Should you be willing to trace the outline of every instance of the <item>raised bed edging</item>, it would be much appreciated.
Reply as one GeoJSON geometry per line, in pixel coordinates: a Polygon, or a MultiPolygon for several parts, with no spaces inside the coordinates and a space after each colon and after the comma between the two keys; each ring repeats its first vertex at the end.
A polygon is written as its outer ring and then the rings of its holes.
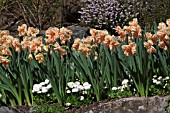
{"type": "MultiPolygon", "coordinates": [[[[149,97],[135,97],[125,98],[114,100],[103,102],[97,102],[91,105],[85,107],[81,107],[80,109],[74,111],[74,113],[170,113],[170,95],[166,96],[162,96],[164,97],[159,96],[149,97]]],[[[73,111],[71,112],[73,113],[73,111]]]]}
{"type": "MultiPolygon", "coordinates": [[[[163,96],[145,97],[131,97],[127,98],[115,99],[109,101],[107,100],[93,103],[93,104],[83,107],[82,107],[79,109],[73,109],[67,112],[70,113],[170,113],[170,95],[166,95],[168,96],[163,96]]],[[[0,113],[15,113],[15,112],[11,110],[7,107],[3,106],[3,108],[1,105],[0,109],[0,113]]],[[[31,113],[30,110],[25,112],[24,113],[30,112],[28,113],[31,113]]]]}

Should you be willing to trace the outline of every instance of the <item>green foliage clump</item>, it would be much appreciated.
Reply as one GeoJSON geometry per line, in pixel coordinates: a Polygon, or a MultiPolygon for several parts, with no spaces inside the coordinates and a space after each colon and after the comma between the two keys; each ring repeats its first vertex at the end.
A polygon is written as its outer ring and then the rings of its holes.
{"type": "Polygon", "coordinates": [[[157,23],[162,21],[165,22],[167,18],[170,18],[169,7],[170,9],[170,0],[148,0],[149,7],[147,10],[144,6],[144,10],[141,13],[141,14],[138,19],[139,19],[140,25],[147,28],[147,32],[148,30],[149,32],[154,25],[154,21],[158,22],[157,23]]]}

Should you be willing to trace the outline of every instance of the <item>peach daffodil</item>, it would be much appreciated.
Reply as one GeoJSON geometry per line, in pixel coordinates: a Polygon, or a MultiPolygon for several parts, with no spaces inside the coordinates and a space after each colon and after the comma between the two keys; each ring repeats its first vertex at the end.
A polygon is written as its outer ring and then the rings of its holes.
{"type": "Polygon", "coordinates": [[[52,44],[56,42],[57,40],[58,38],[59,40],[59,29],[55,27],[50,27],[46,32],[46,36],[49,38],[45,39],[45,40],[47,44],[52,44]]]}
{"type": "Polygon", "coordinates": [[[22,26],[18,26],[18,27],[19,34],[17,35],[21,36],[25,36],[27,33],[27,25],[25,24],[20,25],[22,26]]]}
{"type": "Polygon", "coordinates": [[[108,35],[108,31],[106,30],[98,30],[98,33],[96,39],[97,44],[98,43],[102,43],[104,40],[106,35],[108,35]]]}
{"type": "Polygon", "coordinates": [[[152,35],[151,33],[147,32],[145,35],[147,39],[148,40],[152,40],[153,43],[155,43],[159,40],[157,40],[157,35],[156,34],[152,35]]]}
{"type": "Polygon", "coordinates": [[[157,51],[156,50],[153,46],[153,41],[152,40],[148,40],[148,42],[144,42],[144,47],[148,48],[147,49],[148,54],[149,53],[153,53],[157,51]]]}
{"type": "Polygon", "coordinates": [[[118,34],[120,35],[120,39],[117,40],[124,41],[126,40],[126,31],[123,30],[123,28],[122,30],[120,26],[117,26],[115,29],[118,34]]]}
{"type": "Polygon", "coordinates": [[[20,44],[18,39],[14,39],[12,44],[13,44],[14,47],[16,52],[20,52],[20,45],[22,44],[20,44]]]}
{"type": "Polygon", "coordinates": [[[74,39],[74,44],[72,45],[72,49],[75,50],[77,50],[81,41],[79,38],[75,38],[77,39],[74,39]]]}
{"type": "Polygon", "coordinates": [[[168,47],[164,41],[160,41],[158,45],[159,47],[165,49],[163,50],[168,50],[168,47]]]}
{"type": "Polygon", "coordinates": [[[0,38],[4,35],[9,35],[9,31],[7,30],[3,30],[1,31],[0,29],[0,38]]]}
{"type": "Polygon", "coordinates": [[[10,61],[11,60],[7,59],[7,57],[0,56],[0,63],[1,63],[5,66],[9,66],[10,65],[10,61]]]}
{"type": "Polygon", "coordinates": [[[61,44],[65,44],[66,42],[70,43],[71,35],[72,35],[72,31],[67,29],[63,27],[61,28],[60,29],[60,33],[59,31],[60,36],[61,44]]]}
{"type": "Polygon", "coordinates": [[[166,31],[166,24],[162,22],[160,24],[159,22],[158,28],[159,30],[166,31]]]}
{"type": "Polygon", "coordinates": [[[42,53],[37,53],[39,54],[35,55],[35,59],[39,62],[37,63],[43,63],[44,61],[44,57],[42,53]]]}
{"type": "Polygon", "coordinates": [[[105,46],[110,48],[110,50],[114,50],[115,48],[115,47],[119,46],[119,44],[117,40],[115,39],[114,41],[113,36],[107,35],[105,38],[104,42],[103,42],[105,46]]]}
{"type": "Polygon", "coordinates": [[[39,34],[39,30],[35,28],[31,27],[29,27],[28,30],[27,35],[30,36],[37,36],[35,35],[39,34]]]}
{"type": "Polygon", "coordinates": [[[136,53],[136,43],[133,42],[128,45],[124,45],[122,46],[122,50],[123,50],[125,55],[127,56],[131,55],[135,55],[136,53]]]}
{"type": "Polygon", "coordinates": [[[61,55],[62,56],[67,54],[67,51],[57,43],[55,44],[54,45],[54,49],[55,51],[59,51],[61,55]]]}

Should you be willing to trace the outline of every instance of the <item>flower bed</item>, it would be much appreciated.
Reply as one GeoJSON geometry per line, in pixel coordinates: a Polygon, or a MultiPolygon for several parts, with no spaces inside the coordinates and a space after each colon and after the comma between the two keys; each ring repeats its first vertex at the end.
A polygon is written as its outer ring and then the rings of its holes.
{"type": "Polygon", "coordinates": [[[10,36],[9,31],[0,31],[0,75],[1,73],[0,82],[0,105],[6,105],[17,106],[26,105],[31,106],[35,103],[52,103],[57,101],[58,105],[71,107],[69,106],[79,107],[102,99],[111,98],[118,98],[126,96],[145,96],[145,97],[158,94],[170,94],[170,49],[170,18],[165,23],[159,23],[158,28],[155,24],[155,27],[151,33],[142,30],[138,23],[137,19],[133,19],[133,21],[129,22],[129,26],[124,26],[124,28],[116,27],[116,31],[120,36],[116,37],[113,35],[109,35],[108,31],[102,30],[91,29],[90,32],[91,35],[82,39],[78,38],[72,39],[72,31],[63,27],[61,28],[51,27],[46,31],[44,36],[41,36],[38,29],[32,27],[28,27],[24,24],[18,27],[19,33],[17,37],[10,36]]]}

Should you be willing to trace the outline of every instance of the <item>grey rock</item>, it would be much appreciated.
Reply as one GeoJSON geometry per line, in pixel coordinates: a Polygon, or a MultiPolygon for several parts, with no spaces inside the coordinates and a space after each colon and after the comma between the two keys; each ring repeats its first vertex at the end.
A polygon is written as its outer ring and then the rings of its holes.
{"type": "Polygon", "coordinates": [[[78,38],[83,38],[87,36],[88,34],[89,29],[90,31],[90,27],[84,27],[72,25],[73,26],[68,26],[67,29],[71,30],[73,32],[72,37],[73,39],[78,38]]]}
{"type": "Polygon", "coordinates": [[[134,97],[118,99],[117,100],[105,101],[97,102],[89,106],[83,107],[75,111],[75,113],[84,113],[82,112],[91,113],[89,112],[93,111],[93,113],[170,113],[170,95],[162,97],[159,96],[149,97],[134,97]]]}
{"type": "Polygon", "coordinates": [[[15,113],[7,107],[3,106],[1,107],[0,108],[0,113],[15,113]]]}

